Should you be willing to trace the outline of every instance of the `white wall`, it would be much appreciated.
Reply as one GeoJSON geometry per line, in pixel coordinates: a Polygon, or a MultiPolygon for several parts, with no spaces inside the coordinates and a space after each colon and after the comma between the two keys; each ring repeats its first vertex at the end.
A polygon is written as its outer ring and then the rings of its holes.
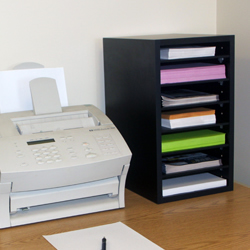
{"type": "Polygon", "coordinates": [[[235,78],[235,180],[250,187],[250,29],[249,25],[250,21],[250,0],[217,0],[217,33],[226,34],[235,34],[236,46],[235,57],[236,61],[235,70],[236,77],[235,78]]]}
{"type": "Polygon", "coordinates": [[[205,33],[216,34],[216,0],[122,0],[0,0],[0,70],[7,70],[20,63],[30,61],[38,62],[48,67],[64,67],[69,101],[70,105],[89,103],[93,104],[104,110],[104,83],[102,49],[102,37],[132,35],[170,33],[205,33]]]}

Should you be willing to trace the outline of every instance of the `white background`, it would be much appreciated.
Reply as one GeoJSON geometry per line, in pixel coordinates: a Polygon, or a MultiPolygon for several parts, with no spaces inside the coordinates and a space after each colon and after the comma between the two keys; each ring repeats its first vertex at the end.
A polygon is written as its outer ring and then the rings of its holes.
{"type": "Polygon", "coordinates": [[[250,24],[250,0],[125,0],[17,0],[0,0],[0,70],[7,70],[20,63],[30,61],[38,62],[48,67],[64,67],[69,104],[74,105],[91,103],[105,112],[102,37],[167,33],[177,33],[236,34],[236,87],[235,94],[236,98],[235,147],[235,180],[250,186],[250,156],[249,152],[250,146],[250,135],[249,130],[250,118],[250,100],[249,96],[250,90],[250,51],[249,47],[250,41],[249,22],[250,24]]]}
{"type": "Polygon", "coordinates": [[[150,34],[171,33],[216,33],[216,0],[118,0],[0,0],[0,70],[7,70],[20,63],[30,61],[41,63],[46,67],[64,67],[69,104],[74,105],[91,103],[104,111],[105,106],[104,99],[104,83],[102,37],[150,34]]]}

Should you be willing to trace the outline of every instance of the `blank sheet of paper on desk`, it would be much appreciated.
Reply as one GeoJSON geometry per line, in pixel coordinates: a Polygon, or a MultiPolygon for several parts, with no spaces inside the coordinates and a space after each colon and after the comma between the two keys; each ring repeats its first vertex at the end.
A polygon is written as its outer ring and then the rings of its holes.
{"type": "Polygon", "coordinates": [[[81,250],[85,249],[88,250],[100,250],[102,246],[102,239],[104,236],[107,240],[106,250],[164,250],[143,236],[121,222],[116,223],[110,224],[79,230],[58,234],[43,237],[48,241],[58,250],[81,250]]]}

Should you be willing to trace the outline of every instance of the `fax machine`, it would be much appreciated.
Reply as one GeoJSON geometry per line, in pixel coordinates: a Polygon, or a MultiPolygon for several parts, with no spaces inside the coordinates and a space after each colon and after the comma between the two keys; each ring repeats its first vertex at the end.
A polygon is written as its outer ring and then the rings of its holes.
{"type": "Polygon", "coordinates": [[[60,112],[39,114],[39,108],[33,111],[28,111],[0,114],[0,228],[4,228],[31,223],[101,211],[121,208],[125,206],[124,200],[125,182],[131,158],[131,152],[118,130],[106,115],[93,105],[63,107],[60,112]]]}

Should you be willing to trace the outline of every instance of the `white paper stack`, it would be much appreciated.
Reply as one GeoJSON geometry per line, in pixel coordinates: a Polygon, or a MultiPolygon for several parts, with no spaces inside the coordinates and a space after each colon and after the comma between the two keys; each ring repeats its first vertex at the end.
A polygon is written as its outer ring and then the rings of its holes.
{"type": "Polygon", "coordinates": [[[160,58],[162,59],[169,60],[173,59],[192,58],[199,57],[214,56],[215,54],[216,47],[214,46],[203,47],[199,47],[191,46],[193,47],[188,47],[170,48],[165,48],[160,50],[160,58]]]}
{"type": "Polygon", "coordinates": [[[179,89],[177,90],[171,90],[161,94],[162,100],[162,106],[165,107],[183,105],[188,104],[201,103],[218,101],[219,100],[219,96],[215,94],[206,93],[206,92],[197,91],[186,89],[179,89]]]}
{"type": "Polygon", "coordinates": [[[194,170],[212,167],[221,166],[223,161],[219,158],[215,156],[200,152],[196,152],[194,153],[186,154],[170,156],[168,157],[164,157],[162,165],[162,169],[164,174],[176,173],[185,171],[194,170]]]}
{"type": "Polygon", "coordinates": [[[209,124],[213,124],[217,122],[216,121],[215,110],[201,107],[198,108],[186,109],[174,111],[162,112],[161,117],[161,124],[163,127],[172,128],[170,129],[176,128],[180,128],[194,126],[209,124]]]}
{"type": "Polygon", "coordinates": [[[211,174],[209,173],[202,173],[200,174],[192,175],[188,176],[184,176],[170,179],[166,179],[162,181],[162,194],[163,196],[167,196],[179,194],[186,193],[203,190],[214,188],[222,187],[227,185],[227,180],[211,174]]]}

